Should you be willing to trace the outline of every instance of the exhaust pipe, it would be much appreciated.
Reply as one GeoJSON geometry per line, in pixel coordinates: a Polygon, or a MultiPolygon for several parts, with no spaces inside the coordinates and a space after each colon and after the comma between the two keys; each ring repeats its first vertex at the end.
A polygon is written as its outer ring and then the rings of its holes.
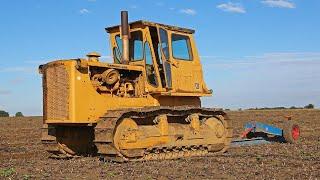
{"type": "Polygon", "coordinates": [[[121,28],[122,44],[122,58],[121,63],[124,64],[129,64],[129,32],[128,15],[128,11],[121,11],[121,28]]]}

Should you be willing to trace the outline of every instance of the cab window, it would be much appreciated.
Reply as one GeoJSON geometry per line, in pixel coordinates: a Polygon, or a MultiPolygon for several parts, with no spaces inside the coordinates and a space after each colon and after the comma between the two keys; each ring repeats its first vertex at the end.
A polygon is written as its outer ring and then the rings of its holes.
{"type": "MultiPolygon", "coordinates": [[[[131,36],[129,44],[130,44],[129,53],[130,57],[130,61],[138,61],[143,59],[143,39],[142,32],[140,31],[133,31],[135,32],[131,32],[130,36],[131,36]]],[[[117,46],[117,47],[114,51],[115,62],[117,63],[120,59],[121,61],[122,53],[122,41],[120,37],[120,35],[116,35],[115,38],[117,46]]]]}
{"type": "Polygon", "coordinates": [[[118,48],[114,47],[116,48],[113,48],[113,53],[114,57],[113,55],[114,59],[114,63],[119,64],[120,64],[121,56],[119,51],[118,48]]]}
{"type": "Polygon", "coordinates": [[[169,62],[169,51],[168,38],[168,34],[166,30],[161,28],[159,28],[160,43],[159,43],[161,47],[161,51],[163,55],[163,57],[161,54],[161,58],[163,62],[163,66],[165,74],[165,77],[166,83],[165,83],[168,88],[171,88],[172,86],[171,70],[171,66],[169,62]],[[166,59],[163,59],[164,58],[166,59]]]}
{"type": "Polygon", "coordinates": [[[177,34],[172,34],[171,38],[172,42],[172,52],[173,56],[175,59],[191,61],[192,59],[190,40],[188,36],[181,35],[177,34]]]}
{"type": "Polygon", "coordinates": [[[168,40],[167,31],[161,28],[159,29],[160,37],[160,45],[163,53],[167,61],[169,58],[169,53],[168,40]]]}
{"type": "Polygon", "coordinates": [[[145,59],[146,73],[148,81],[151,85],[156,86],[158,85],[157,79],[156,77],[154,65],[151,52],[150,46],[148,42],[146,42],[145,45],[145,59]]]}
{"type": "Polygon", "coordinates": [[[142,32],[140,31],[133,31],[135,32],[131,32],[130,37],[130,43],[129,41],[130,47],[130,60],[133,61],[138,61],[143,59],[143,39],[142,32]]]}
{"type": "Polygon", "coordinates": [[[113,48],[113,51],[114,63],[119,64],[121,63],[122,53],[122,40],[120,39],[120,35],[116,35],[115,37],[116,43],[116,47],[113,48]]]}

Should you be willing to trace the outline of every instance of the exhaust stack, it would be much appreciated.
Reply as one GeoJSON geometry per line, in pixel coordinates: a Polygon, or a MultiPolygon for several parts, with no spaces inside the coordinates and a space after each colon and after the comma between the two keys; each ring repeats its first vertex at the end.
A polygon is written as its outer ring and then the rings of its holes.
{"type": "Polygon", "coordinates": [[[129,32],[128,15],[128,11],[121,11],[121,32],[123,48],[122,51],[122,58],[121,63],[124,64],[129,64],[129,32]]]}

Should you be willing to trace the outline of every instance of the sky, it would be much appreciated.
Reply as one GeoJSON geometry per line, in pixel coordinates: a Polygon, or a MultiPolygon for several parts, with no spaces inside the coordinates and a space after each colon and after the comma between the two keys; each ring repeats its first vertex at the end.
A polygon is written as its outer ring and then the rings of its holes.
{"type": "Polygon", "coordinates": [[[213,91],[213,97],[201,99],[205,107],[219,107],[235,109],[240,108],[286,106],[304,106],[311,103],[320,108],[320,0],[197,0],[117,0],[70,0],[66,1],[50,0],[0,0],[0,28],[0,109],[4,109],[12,115],[17,111],[21,111],[26,115],[42,115],[42,96],[41,77],[37,69],[39,65],[56,59],[84,57],[88,52],[96,51],[102,54],[105,61],[110,62],[110,51],[108,35],[103,28],[120,23],[120,10],[129,10],[129,22],[141,19],[196,29],[195,38],[202,63],[206,82],[213,91]]]}

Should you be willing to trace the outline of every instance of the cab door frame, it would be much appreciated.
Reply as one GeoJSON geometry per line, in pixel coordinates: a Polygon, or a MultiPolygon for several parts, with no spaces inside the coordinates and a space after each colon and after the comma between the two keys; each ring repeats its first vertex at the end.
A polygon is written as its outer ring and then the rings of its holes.
{"type": "Polygon", "coordinates": [[[163,27],[156,25],[159,39],[160,51],[160,56],[163,66],[165,77],[166,87],[164,87],[168,90],[172,90],[172,73],[170,59],[170,42],[168,34],[169,34],[169,31],[163,27]],[[167,53],[167,58],[166,56],[163,50],[164,50],[164,47],[162,47],[163,43],[162,45],[161,33],[160,30],[164,30],[166,33],[167,43],[167,47],[166,47],[168,52],[167,53]]]}

